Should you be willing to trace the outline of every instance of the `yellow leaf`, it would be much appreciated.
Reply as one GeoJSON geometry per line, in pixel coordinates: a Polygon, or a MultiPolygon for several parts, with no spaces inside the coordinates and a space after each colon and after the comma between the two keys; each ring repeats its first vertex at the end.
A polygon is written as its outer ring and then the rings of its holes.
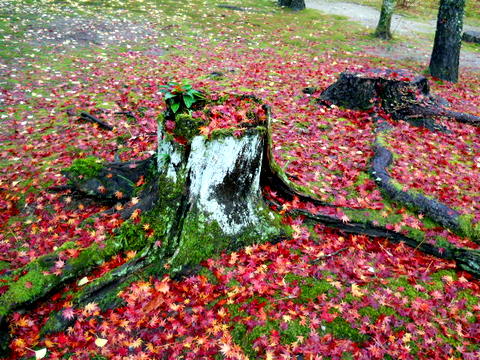
{"type": "Polygon", "coordinates": [[[361,297],[365,294],[360,290],[360,287],[358,285],[354,284],[352,284],[351,289],[352,295],[356,297],[361,297]]]}
{"type": "Polygon", "coordinates": [[[132,213],[130,217],[132,220],[138,218],[140,214],[140,210],[139,209],[135,209],[132,213]]]}
{"type": "Polygon", "coordinates": [[[44,349],[34,351],[35,353],[35,358],[37,359],[41,359],[45,357],[47,352],[47,349],[46,348],[42,348],[44,349]]]}
{"type": "Polygon", "coordinates": [[[19,327],[27,327],[29,324],[28,319],[24,317],[21,317],[21,318],[17,320],[14,324],[19,327]]]}
{"type": "Polygon", "coordinates": [[[21,338],[16,338],[13,342],[14,346],[18,348],[24,348],[26,344],[25,345],[25,341],[21,338]]]}
{"type": "Polygon", "coordinates": [[[169,290],[169,286],[168,281],[161,281],[161,282],[155,285],[155,289],[160,292],[164,294],[168,292],[169,290]]]}
{"type": "Polygon", "coordinates": [[[412,336],[410,333],[405,333],[402,339],[403,342],[405,343],[410,341],[412,336]]]}
{"type": "Polygon", "coordinates": [[[96,303],[92,302],[91,302],[86,305],[85,304],[84,310],[88,313],[93,313],[98,311],[99,309],[98,305],[96,303]]]}
{"type": "Polygon", "coordinates": [[[83,278],[79,280],[78,285],[78,286],[82,286],[89,282],[89,281],[88,277],[83,277],[83,278]]]}
{"type": "Polygon", "coordinates": [[[137,338],[137,339],[129,345],[133,348],[137,348],[141,346],[142,342],[143,342],[141,338],[137,338]]]}
{"type": "Polygon", "coordinates": [[[126,259],[129,260],[133,259],[136,256],[137,252],[133,250],[129,250],[131,251],[127,251],[126,254],[126,259]]]}
{"type": "Polygon", "coordinates": [[[96,338],[95,343],[98,347],[102,347],[106,345],[108,341],[107,339],[100,338],[96,338]]]}

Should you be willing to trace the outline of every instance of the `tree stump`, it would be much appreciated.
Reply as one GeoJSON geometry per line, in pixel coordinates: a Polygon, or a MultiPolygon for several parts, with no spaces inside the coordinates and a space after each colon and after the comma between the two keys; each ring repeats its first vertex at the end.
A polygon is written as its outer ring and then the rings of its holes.
{"type": "Polygon", "coordinates": [[[404,120],[416,125],[423,126],[432,130],[446,131],[434,122],[434,117],[449,117],[461,122],[477,126],[480,124],[480,117],[468,114],[452,111],[444,107],[445,101],[431,94],[428,79],[423,76],[419,76],[405,70],[375,69],[371,69],[361,72],[343,72],[337,81],[322,92],[318,100],[324,104],[333,104],[350,109],[363,110],[372,110],[375,106],[379,106],[396,120],[404,120]]]}
{"type": "MultiPolygon", "coordinates": [[[[228,111],[226,102],[246,107],[241,116],[231,113],[230,124],[211,124],[219,120],[197,108],[200,117],[194,118],[187,109],[182,113],[176,113],[169,107],[159,121],[157,154],[153,158],[125,163],[103,163],[97,159],[89,158],[75,161],[71,167],[63,171],[69,180],[69,186],[81,194],[107,202],[123,202],[125,206],[119,213],[126,220],[114,237],[101,246],[94,244],[83,250],[79,257],[70,261],[61,274],[45,275],[64,247],[51,254],[42,257],[17,273],[18,278],[0,298],[0,329],[4,348],[8,338],[6,318],[13,310],[31,305],[67,282],[84,275],[116,253],[132,250],[138,252],[134,258],[102,277],[87,284],[74,296],[73,304],[78,307],[94,301],[103,309],[119,306],[119,300],[116,296],[120,290],[138,278],[168,272],[172,274],[188,271],[202,261],[223,251],[232,251],[242,247],[268,241],[274,242],[284,238],[292,231],[283,223],[280,215],[270,209],[264,201],[261,186],[262,167],[270,162],[264,158],[268,148],[268,135],[269,109],[253,96],[228,96],[214,102],[213,111],[228,111]],[[152,228],[151,236],[145,236],[142,226],[148,223],[152,228]],[[24,292],[25,282],[32,282],[34,286],[24,292]]],[[[52,315],[43,330],[43,334],[63,330],[70,322],[57,313],[52,315]]]]}

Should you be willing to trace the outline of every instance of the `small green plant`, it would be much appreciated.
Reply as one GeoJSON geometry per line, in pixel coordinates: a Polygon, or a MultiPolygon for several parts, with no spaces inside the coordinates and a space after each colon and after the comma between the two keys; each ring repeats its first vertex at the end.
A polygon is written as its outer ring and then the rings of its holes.
{"type": "Polygon", "coordinates": [[[171,111],[175,114],[192,110],[193,105],[206,99],[203,93],[195,89],[189,84],[185,82],[181,84],[174,82],[169,82],[168,84],[160,87],[161,91],[164,95],[164,99],[171,111]]]}

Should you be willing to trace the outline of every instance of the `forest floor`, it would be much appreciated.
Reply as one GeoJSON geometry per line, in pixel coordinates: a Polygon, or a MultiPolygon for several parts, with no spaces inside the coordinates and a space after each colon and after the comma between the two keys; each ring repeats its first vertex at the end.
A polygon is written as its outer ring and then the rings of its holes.
{"type": "MultiPolygon", "coordinates": [[[[374,55],[396,59],[411,60],[427,64],[431,55],[433,44],[433,38],[436,27],[436,12],[432,11],[430,16],[417,17],[413,18],[405,15],[394,14],[391,27],[393,36],[398,38],[396,41],[374,46],[369,46],[363,47],[365,51],[374,55]]],[[[373,32],[377,25],[380,13],[375,7],[349,2],[326,0],[307,0],[305,5],[309,8],[318,10],[326,14],[344,16],[350,20],[358,22],[369,29],[373,32]]],[[[461,54],[460,67],[478,71],[480,71],[480,58],[477,45],[468,45],[462,47],[461,54]]],[[[471,21],[467,18],[464,30],[480,31],[480,26],[470,25],[470,22],[477,25],[476,21],[471,21]]]]}
{"type": "MultiPolygon", "coordinates": [[[[123,223],[114,216],[105,215],[93,221],[84,221],[107,207],[68,193],[50,193],[46,188],[67,183],[61,171],[77,159],[94,156],[107,161],[146,158],[156,150],[157,117],[165,109],[160,86],[172,81],[188,81],[196,88],[211,93],[254,94],[273,107],[273,149],[276,160],[295,182],[310,189],[321,199],[352,210],[339,214],[346,222],[360,213],[373,223],[446,249],[454,245],[477,250],[480,244],[442,228],[420,214],[384,199],[369,171],[376,126],[367,112],[320,106],[314,99],[344,71],[383,67],[423,73],[427,63],[416,58],[374,56],[370,50],[403,43],[418,47],[417,40],[403,35],[390,43],[373,38],[369,29],[341,16],[327,15],[312,9],[294,13],[277,7],[274,0],[192,0],[184,3],[176,0],[2,0],[0,6],[0,297],[13,293],[28,298],[46,279],[59,275],[86,250],[118,236],[123,223]],[[55,250],[60,257],[43,273],[23,272],[24,266],[55,250]],[[115,126],[111,132],[77,120],[80,111],[92,113],[115,126]],[[301,92],[306,87],[317,88],[312,95],[301,92]],[[243,8],[239,11],[219,6],[225,4],[243,8]],[[136,119],[123,115],[132,111],[136,119]]],[[[136,282],[122,291],[123,308],[101,311],[95,302],[79,309],[72,306],[72,292],[137,255],[130,250],[100,264],[96,270],[27,310],[15,311],[10,317],[12,359],[218,359],[478,359],[480,352],[480,281],[455,267],[455,263],[426,255],[413,248],[363,236],[354,236],[286,217],[294,230],[292,238],[277,244],[260,244],[204,261],[199,274],[176,280],[165,274],[136,282]],[[67,331],[44,336],[39,332],[52,312],[74,321],[67,331]]],[[[383,140],[396,157],[389,173],[403,187],[439,199],[469,218],[474,225],[480,223],[480,128],[440,119],[450,133],[433,132],[399,121],[383,140]]],[[[457,85],[430,78],[433,93],[446,99],[454,110],[480,115],[480,81],[476,66],[463,67],[457,85]]],[[[138,237],[152,236],[152,224],[142,223],[136,229],[138,237]]],[[[468,44],[468,51],[480,55],[480,48],[468,44]]],[[[282,211],[298,205],[293,201],[284,203],[282,211]]]]}

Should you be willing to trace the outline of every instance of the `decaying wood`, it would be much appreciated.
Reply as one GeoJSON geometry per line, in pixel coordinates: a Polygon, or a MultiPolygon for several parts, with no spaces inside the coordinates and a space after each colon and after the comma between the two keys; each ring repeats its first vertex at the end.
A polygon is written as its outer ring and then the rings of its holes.
{"type": "Polygon", "coordinates": [[[370,69],[366,72],[343,72],[337,81],[322,92],[319,98],[319,102],[326,105],[333,104],[351,109],[370,110],[379,105],[396,120],[403,120],[419,124],[424,124],[431,130],[442,130],[433,121],[433,117],[447,117],[460,122],[476,126],[480,126],[480,117],[470,114],[458,112],[445,108],[444,102],[431,94],[428,79],[423,76],[418,76],[403,70],[370,69]],[[427,118],[424,122],[418,122],[418,118],[427,118]]]}

